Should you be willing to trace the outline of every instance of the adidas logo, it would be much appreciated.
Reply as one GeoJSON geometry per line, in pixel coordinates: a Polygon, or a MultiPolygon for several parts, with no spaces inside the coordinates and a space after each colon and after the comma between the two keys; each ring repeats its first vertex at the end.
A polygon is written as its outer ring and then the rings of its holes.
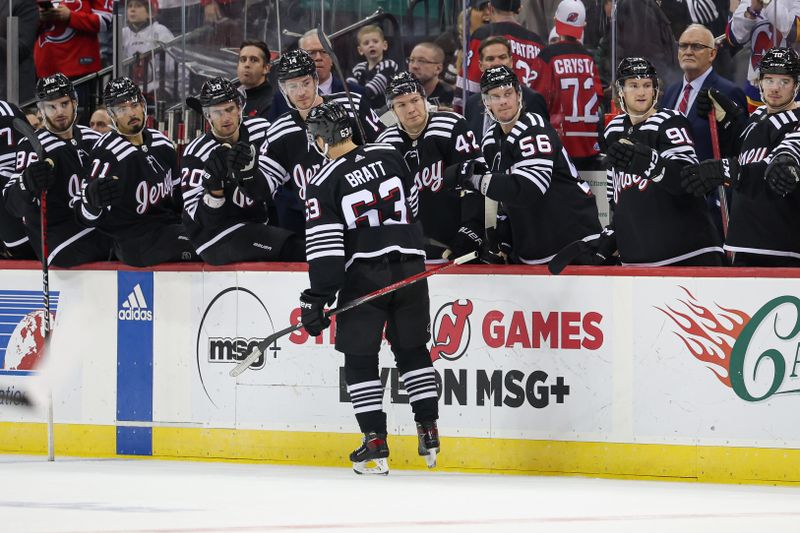
{"type": "Polygon", "coordinates": [[[122,304],[122,308],[118,312],[118,320],[152,321],[152,311],[148,309],[148,306],[142,291],[141,286],[137,284],[122,304]]]}
{"type": "Polygon", "coordinates": [[[363,155],[359,154],[357,154],[355,158],[355,162],[359,162],[365,159],[365,158],[363,155]]]}

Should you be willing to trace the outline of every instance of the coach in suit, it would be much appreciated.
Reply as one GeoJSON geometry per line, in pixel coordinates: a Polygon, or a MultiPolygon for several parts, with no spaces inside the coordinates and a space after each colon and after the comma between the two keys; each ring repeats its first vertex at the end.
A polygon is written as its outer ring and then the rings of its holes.
{"type": "MultiPolygon", "coordinates": [[[[714,72],[712,64],[717,54],[713,34],[704,26],[692,23],[681,35],[678,45],[678,60],[685,77],[682,81],[668,86],[665,90],[661,107],[677,110],[686,115],[690,123],[698,161],[713,159],[711,136],[708,117],[699,115],[696,109],[697,96],[701,92],[713,88],[732,100],[745,111],[747,107],[745,95],[742,89],[714,72]]],[[[716,226],[722,235],[722,224],[716,191],[707,197],[709,208],[716,226]]],[[[747,117],[746,112],[739,115],[739,120],[745,121],[747,117]]]]}
{"type": "MultiPolygon", "coordinates": [[[[668,86],[665,90],[661,107],[677,110],[686,115],[691,125],[693,138],[698,159],[702,161],[713,157],[708,117],[700,117],[696,111],[696,97],[703,90],[714,88],[735,102],[743,110],[747,109],[745,95],[742,89],[730,81],[716,74],[713,69],[712,64],[717,54],[712,33],[702,25],[692,24],[684,31],[679,40],[678,58],[684,77],[682,81],[668,86]]],[[[741,119],[746,121],[746,115],[742,115],[741,119]]]]}

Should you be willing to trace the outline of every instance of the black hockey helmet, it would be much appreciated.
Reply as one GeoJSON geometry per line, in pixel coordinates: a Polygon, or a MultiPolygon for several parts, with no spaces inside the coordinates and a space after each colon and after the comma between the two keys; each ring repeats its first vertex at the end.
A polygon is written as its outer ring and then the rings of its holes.
{"type": "Polygon", "coordinates": [[[424,99],[426,95],[425,89],[418,79],[408,72],[400,72],[391,79],[385,91],[385,95],[387,106],[391,108],[393,99],[404,94],[408,94],[419,93],[424,99]]]}
{"type": "Polygon", "coordinates": [[[321,138],[329,145],[336,145],[352,137],[353,131],[349,116],[344,107],[340,104],[336,102],[326,102],[310,110],[306,120],[307,124],[309,140],[314,147],[317,136],[321,138]]]}
{"type": "Polygon", "coordinates": [[[287,52],[281,55],[278,61],[277,68],[277,76],[279,81],[283,81],[308,75],[317,78],[317,74],[315,62],[309,53],[301,49],[295,49],[287,52]]]}
{"type": "Polygon", "coordinates": [[[240,91],[238,91],[232,82],[222,77],[215,77],[204,82],[198,96],[187,97],[186,102],[191,109],[202,113],[202,109],[211,106],[231,101],[235,101],[241,108],[244,104],[244,98],[240,91]]]}
{"type": "Polygon", "coordinates": [[[486,94],[491,90],[500,87],[505,87],[510,86],[519,92],[520,88],[519,80],[512,69],[505,65],[501,65],[492,67],[483,72],[480,81],[480,88],[481,94],[486,94]]]}
{"type": "Polygon", "coordinates": [[[622,59],[617,67],[616,75],[616,81],[620,90],[626,79],[651,79],[655,90],[658,90],[658,76],[655,68],[647,59],[639,57],[627,57],[622,59]]]}
{"type": "Polygon", "coordinates": [[[140,100],[139,101],[144,102],[144,98],[140,88],[129,78],[125,77],[121,77],[112,80],[106,84],[103,93],[103,103],[108,108],[127,102],[140,100]]]}
{"type": "Polygon", "coordinates": [[[794,49],[790,48],[775,47],[768,50],[763,54],[759,67],[759,80],[766,74],[778,74],[787,75],[793,77],[796,82],[800,83],[800,57],[794,49]]]}
{"type": "Polygon", "coordinates": [[[63,73],[58,73],[44,77],[38,80],[36,87],[36,96],[38,101],[47,101],[66,96],[77,101],[77,93],[71,81],[63,73]]]}

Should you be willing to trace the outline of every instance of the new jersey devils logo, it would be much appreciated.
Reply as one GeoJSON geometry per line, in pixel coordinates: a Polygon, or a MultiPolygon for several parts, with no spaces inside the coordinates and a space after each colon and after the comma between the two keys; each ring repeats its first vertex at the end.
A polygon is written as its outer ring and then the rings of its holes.
{"type": "Polygon", "coordinates": [[[469,345],[471,330],[469,318],[473,310],[473,303],[469,300],[458,300],[444,305],[438,310],[434,319],[433,344],[431,351],[431,360],[435,362],[440,358],[448,360],[454,360],[460,358],[466,351],[469,345]]]}

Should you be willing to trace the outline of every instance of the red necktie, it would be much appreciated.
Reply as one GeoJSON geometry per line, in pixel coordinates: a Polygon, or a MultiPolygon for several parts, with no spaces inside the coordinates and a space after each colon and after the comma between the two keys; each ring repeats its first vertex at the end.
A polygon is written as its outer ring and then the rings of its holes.
{"type": "Polygon", "coordinates": [[[690,95],[692,88],[691,84],[687,84],[683,92],[683,95],[678,107],[678,111],[685,115],[687,111],[689,100],[690,95]]]}

